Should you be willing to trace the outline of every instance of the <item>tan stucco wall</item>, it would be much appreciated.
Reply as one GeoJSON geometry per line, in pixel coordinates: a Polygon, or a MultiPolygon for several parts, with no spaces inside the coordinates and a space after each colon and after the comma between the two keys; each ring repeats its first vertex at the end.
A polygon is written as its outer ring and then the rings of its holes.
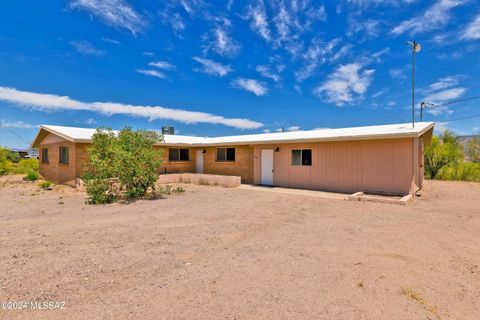
{"type": "Polygon", "coordinates": [[[261,148],[274,149],[279,147],[279,151],[274,153],[274,185],[278,186],[344,192],[358,192],[356,191],[395,193],[409,193],[414,189],[413,154],[413,139],[385,139],[377,140],[292,144],[285,144],[265,146],[255,146],[254,153],[254,183],[260,184],[261,170],[261,148]],[[307,148],[312,149],[312,166],[291,166],[291,149],[300,149],[307,148]]]}
{"type": "Polygon", "coordinates": [[[45,139],[46,142],[57,141],[60,142],[44,143],[42,142],[39,146],[40,163],[39,170],[40,175],[45,179],[60,184],[75,185],[76,169],[76,151],[75,144],[65,140],[45,139]],[[59,164],[59,147],[69,147],[69,164],[59,164]],[[49,158],[49,163],[42,163],[42,148],[48,148],[49,158]]]}
{"type": "Polygon", "coordinates": [[[229,162],[231,161],[220,162],[216,161],[216,148],[214,147],[200,148],[200,150],[204,149],[206,151],[204,154],[204,173],[209,174],[218,174],[227,175],[240,176],[242,183],[253,183],[253,147],[247,146],[231,146],[235,148],[235,161],[229,162]]]}

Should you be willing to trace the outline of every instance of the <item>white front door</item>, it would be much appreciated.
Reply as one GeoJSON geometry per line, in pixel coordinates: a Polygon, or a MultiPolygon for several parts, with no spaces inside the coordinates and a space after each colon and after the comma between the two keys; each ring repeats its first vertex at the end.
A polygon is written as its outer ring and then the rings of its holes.
{"type": "Polygon", "coordinates": [[[203,150],[197,150],[196,155],[196,173],[203,173],[204,169],[204,155],[203,150]]]}
{"type": "Polygon", "coordinates": [[[272,149],[262,149],[261,152],[261,184],[264,185],[273,185],[274,154],[274,150],[272,149]]]}

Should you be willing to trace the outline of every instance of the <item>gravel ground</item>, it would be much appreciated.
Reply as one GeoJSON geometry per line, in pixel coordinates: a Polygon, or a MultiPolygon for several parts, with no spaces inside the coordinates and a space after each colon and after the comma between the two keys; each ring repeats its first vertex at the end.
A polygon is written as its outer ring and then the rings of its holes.
{"type": "Polygon", "coordinates": [[[0,310],[0,319],[333,319],[480,319],[480,184],[470,183],[428,181],[421,196],[408,206],[389,204],[345,201],[243,189],[185,185],[186,192],[159,200],[147,200],[126,204],[95,206],[85,204],[85,194],[65,186],[49,191],[41,191],[36,184],[24,182],[18,176],[0,177],[0,301],[39,302],[65,302],[64,309],[42,310],[0,310]]]}

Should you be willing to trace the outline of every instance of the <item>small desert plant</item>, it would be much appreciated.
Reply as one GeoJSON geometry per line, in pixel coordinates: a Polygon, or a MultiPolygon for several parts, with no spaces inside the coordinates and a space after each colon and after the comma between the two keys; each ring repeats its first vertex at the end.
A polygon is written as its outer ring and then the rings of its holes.
{"type": "Polygon", "coordinates": [[[440,319],[440,316],[438,315],[437,308],[433,305],[428,302],[421,294],[409,288],[402,288],[402,292],[406,297],[415,301],[422,305],[424,308],[426,310],[436,317],[438,319],[440,319]]]}
{"type": "Polygon", "coordinates": [[[48,181],[44,180],[46,181],[42,181],[39,183],[39,187],[43,189],[48,189],[52,186],[52,182],[48,181]]]}
{"type": "Polygon", "coordinates": [[[38,173],[34,171],[29,171],[31,172],[28,172],[24,179],[28,181],[36,181],[39,177],[38,173]]]}
{"type": "Polygon", "coordinates": [[[199,185],[210,185],[209,181],[207,179],[201,178],[199,180],[199,185]]]}

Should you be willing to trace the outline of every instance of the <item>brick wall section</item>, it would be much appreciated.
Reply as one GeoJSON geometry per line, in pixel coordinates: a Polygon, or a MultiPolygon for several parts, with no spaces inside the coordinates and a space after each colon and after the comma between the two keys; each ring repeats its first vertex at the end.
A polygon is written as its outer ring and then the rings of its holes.
{"type": "Polygon", "coordinates": [[[190,161],[169,161],[169,148],[160,147],[156,147],[163,153],[163,160],[162,165],[160,169],[160,174],[169,173],[195,173],[195,157],[196,151],[192,148],[190,148],[190,161]]]}
{"type": "Polygon", "coordinates": [[[55,183],[75,186],[76,168],[76,149],[74,143],[67,141],[61,141],[61,142],[42,144],[39,145],[40,162],[39,171],[40,175],[45,179],[55,183]],[[69,147],[69,164],[60,164],[59,151],[60,147],[69,147]],[[49,158],[49,163],[42,163],[42,148],[48,148],[49,158]]]}
{"type": "Polygon", "coordinates": [[[240,176],[242,183],[253,183],[254,177],[253,164],[253,148],[247,145],[243,146],[235,146],[235,162],[220,162],[216,161],[216,148],[212,147],[202,148],[206,150],[204,156],[204,173],[209,174],[231,175],[236,176],[240,176]]]}

